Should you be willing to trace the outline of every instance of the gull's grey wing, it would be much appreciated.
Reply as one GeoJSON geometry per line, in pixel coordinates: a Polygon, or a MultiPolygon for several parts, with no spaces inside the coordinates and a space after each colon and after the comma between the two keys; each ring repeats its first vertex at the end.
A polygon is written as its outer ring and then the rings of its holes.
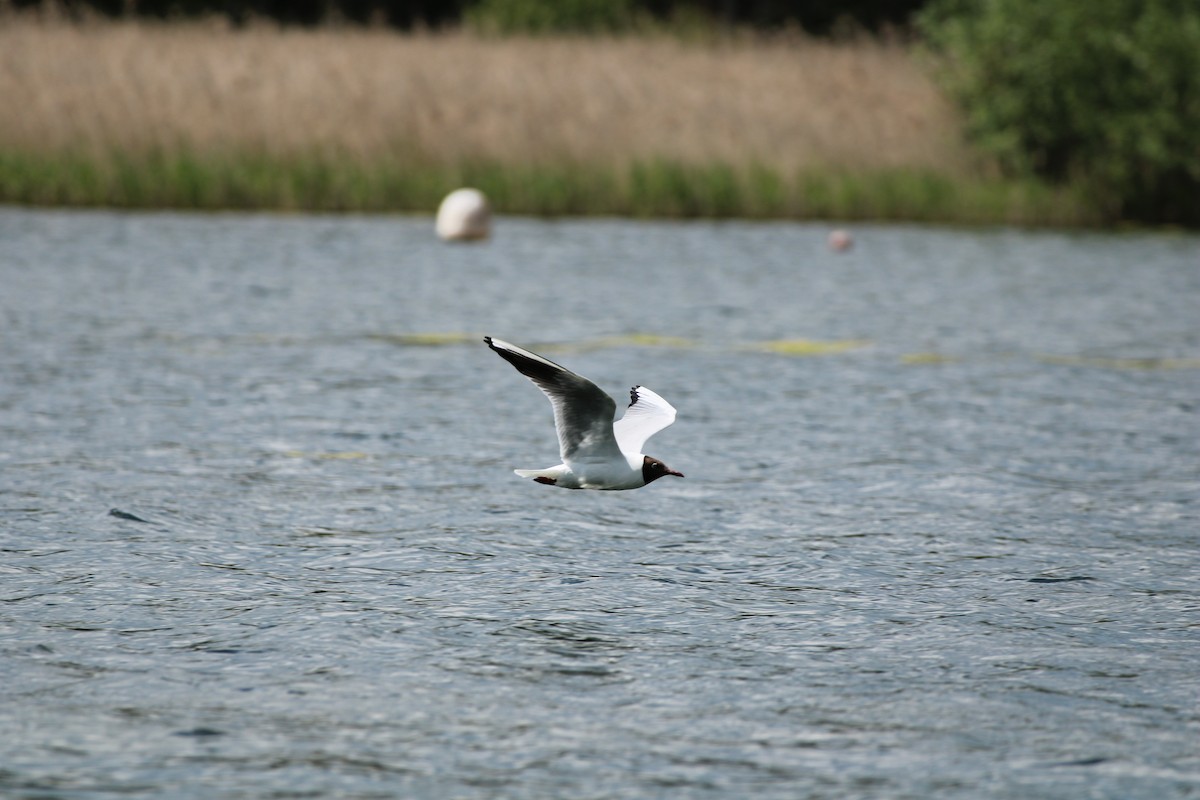
{"type": "Polygon", "coordinates": [[[541,389],[551,402],[563,461],[569,465],[573,460],[610,459],[619,456],[621,451],[614,436],[613,423],[616,405],[610,396],[589,380],[547,359],[510,343],[489,336],[483,338],[490,348],[512,365],[541,389]]]}

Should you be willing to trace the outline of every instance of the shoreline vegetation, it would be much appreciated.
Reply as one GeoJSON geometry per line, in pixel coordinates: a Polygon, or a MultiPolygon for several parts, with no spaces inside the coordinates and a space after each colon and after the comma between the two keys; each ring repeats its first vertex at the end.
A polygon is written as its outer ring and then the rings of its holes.
{"type": "Polygon", "coordinates": [[[433,213],[444,194],[465,184],[484,190],[500,214],[871,220],[1071,227],[1105,223],[1085,192],[1032,180],[1007,180],[964,143],[962,119],[906,43],[866,38],[832,44],[794,34],[729,36],[692,41],[668,35],[497,37],[461,32],[413,33],[335,26],[300,30],[261,22],[234,29],[228,22],[79,21],[10,11],[0,14],[0,107],[19,111],[0,115],[0,203],[43,206],[433,213]]]}

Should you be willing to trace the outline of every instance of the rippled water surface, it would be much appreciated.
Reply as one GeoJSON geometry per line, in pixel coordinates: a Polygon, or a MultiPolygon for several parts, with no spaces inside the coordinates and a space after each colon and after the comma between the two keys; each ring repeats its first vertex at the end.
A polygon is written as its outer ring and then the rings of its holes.
{"type": "Polygon", "coordinates": [[[1098,235],[864,227],[847,255],[825,250],[825,226],[503,220],[487,245],[443,246],[428,219],[0,211],[0,797],[116,797],[1161,798],[1200,797],[1200,239],[1183,235],[1098,235]],[[643,382],[675,403],[681,416],[647,448],[686,475],[631,492],[569,492],[518,479],[509,469],[557,463],[549,406],[537,390],[478,341],[485,332],[532,347],[592,378],[617,397],[643,382]]]}

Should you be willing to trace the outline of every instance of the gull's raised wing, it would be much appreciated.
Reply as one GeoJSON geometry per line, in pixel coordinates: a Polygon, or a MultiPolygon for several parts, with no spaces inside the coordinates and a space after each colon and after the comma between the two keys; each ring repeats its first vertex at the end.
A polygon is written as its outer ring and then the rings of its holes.
{"type": "Polygon", "coordinates": [[[676,409],[658,394],[643,386],[634,386],[630,392],[631,401],[622,418],[614,424],[614,432],[618,446],[627,457],[641,454],[645,442],[654,434],[672,424],[676,418],[676,409]]]}

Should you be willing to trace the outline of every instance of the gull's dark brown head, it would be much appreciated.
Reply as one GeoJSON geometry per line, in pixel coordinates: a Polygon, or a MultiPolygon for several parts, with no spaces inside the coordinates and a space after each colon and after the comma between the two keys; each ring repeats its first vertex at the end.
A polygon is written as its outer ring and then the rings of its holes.
{"type": "Polygon", "coordinates": [[[657,479],[665,475],[669,475],[679,477],[685,477],[682,473],[672,470],[662,462],[649,456],[644,456],[642,472],[645,483],[648,484],[657,479]]]}

